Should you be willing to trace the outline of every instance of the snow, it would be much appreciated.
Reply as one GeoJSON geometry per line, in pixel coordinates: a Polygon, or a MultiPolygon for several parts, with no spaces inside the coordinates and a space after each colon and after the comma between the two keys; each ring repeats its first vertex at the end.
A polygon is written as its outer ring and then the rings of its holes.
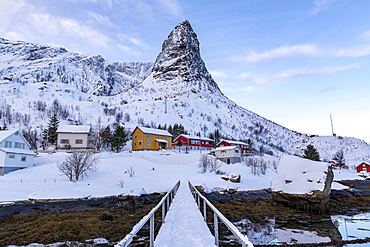
{"type": "Polygon", "coordinates": [[[309,194],[316,190],[323,191],[325,186],[326,176],[327,178],[328,164],[326,163],[313,161],[294,156],[282,156],[280,159],[279,164],[277,168],[277,173],[272,182],[272,190],[291,194],[309,194]]]}
{"type": "Polygon", "coordinates": [[[199,140],[210,141],[214,142],[212,141],[215,141],[209,138],[204,137],[196,136],[181,134],[180,136],[182,136],[186,138],[187,139],[192,139],[199,140]]]}
{"type": "Polygon", "coordinates": [[[35,152],[31,150],[27,149],[13,148],[0,148],[0,150],[5,152],[8,153],[10,153],[25,154],[30,155],[35,155],[35,152]]]}
{"type": "Polygon", "coordinates": [[[14,131],[0,131],[0,142],[1,142],[6,138],[16,132],[16,130],[12,130],[14,131]]]}
{"type": "Polygon", "coordinates": [[[150,128],[142,127],[138,127],[143,133],[157,135],[172,136],[168,131],[160,129],[150,128]]]}
{"type": "Polygon", "coordinates": [[[170,207],[165,219],[165,222],[160,229],[155,242],[154,246],[169,247],[185,247],[192,246],[196,247],[211,246],[215,246],[215,240],[205,222],[191,194],[186,180],[182,180],[178,191],[170,207]]]}
{"type": "Polygon", "coordinates": [[[235,149],[239,149],[239,147],[237,146],[226,146],[224,147],[218,147],[214,150],[216,151],[231,150],[235,149]]]}
{"type": "Polygon", "coordinates": [[[229,144],[240,145],[249,145],[243,142],[238,141],[226,140],[222,140],[220,143],[223,141],[229,143],[229,144]]]}
{"type": "MultiPolygon", "coordinates": [[[[234,183],[221,179],[222,175],[217,175],[209,172],[202,174],[198,165],[200,157],[205,152],[193,151],[188,154],[174,150],[164,151],[125,151],[120,153],[104,152],[96,154],[99,158],[98,170],[76,182],[70,182],[66,176],[61,174],[57,166],[70,154],[63,152],[59,152],[51,154],[41,153],[36,156],[34,161],[35,165],[26,169],[15,171],[0,177],[0,188],[7,188],[0,191],[0,202],[7,202],[31,199],[52,199],[98,197],[121,195],[139,195],[143,193],[165,192],[171,189],[178,180],[189,180],[194,185],[202,185],[207,192],[232,189],[236,189],[240,191],[257,190],[271,188],[271,182],[276,174],[272,168],[268,168],[265,175],[253,175],[251,168],[242,163],[238,163],[230,165],[221,162],[220,170],[228,174],[232,173],[241,174],[241,183],[234,183]],[[130,177],[128,171],[131,167],[135,172],[134,176],[130,177]]],[[[356,172],[334,170],[335,180],[350,179],[359,179],[356,172]]],[[[346,187],[334,182],[332,188],[341,189],[346,187]]],[[[275,160],[277,158],[265,155],[264,160],[275,160]]]]}
{"type": "Polygon", "coordinates": [[[60,133],[89,133],[91,127],[86,125],[60,125],[58,128],[57,132],[60,133]]]}

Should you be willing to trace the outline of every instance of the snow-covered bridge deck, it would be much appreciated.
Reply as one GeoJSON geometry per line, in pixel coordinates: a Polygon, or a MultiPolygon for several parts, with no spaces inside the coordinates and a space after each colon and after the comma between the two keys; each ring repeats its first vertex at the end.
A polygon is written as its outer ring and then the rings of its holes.
{"type": "Polygon", "coordinates": [[[195,246],[193,247],[202,246],[215,246],[215,239],[204,221],[202,216],[196,204],[186,181],[182,181],[178,191],[170,207],[165,219],[165,222],[160,229],[154,244],[156,246],[167,247],[184,247],[195,246]]]}

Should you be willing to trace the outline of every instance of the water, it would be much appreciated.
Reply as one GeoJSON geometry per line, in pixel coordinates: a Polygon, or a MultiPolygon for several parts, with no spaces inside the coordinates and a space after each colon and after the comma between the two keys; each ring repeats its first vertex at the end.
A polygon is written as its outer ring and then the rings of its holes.
{"type": "MultiPolygon", "coordinates": [[[[343,240],[351,240],[364,239],[370,236],[370,213],[365,213],[352,216],[337,215],[328,217],[319,217],[308,219],[306,217],[295,219],[292,221],[286,218],[280,218],[268,219],[266,224],[254,224],[247,220],[246,219],[239,222],[235,223],[242,232],[247,235],[250,241],[254,244],[280,244],[285,243],[289,244],[322,243],[343,240]]],[[[344,247],[355,247],[370,246],[370,242],[363,244],[348,244],[344,247]]]]}

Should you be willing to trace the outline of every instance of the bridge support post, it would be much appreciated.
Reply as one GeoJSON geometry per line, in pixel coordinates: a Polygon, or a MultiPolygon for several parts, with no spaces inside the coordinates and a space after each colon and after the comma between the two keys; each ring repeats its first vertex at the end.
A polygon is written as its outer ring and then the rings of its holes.
{"type": "Polygon", "coordinates": [[[214,214],[214,227],[215,241],[215,245],[218,247],[219,247],[219,238],[218,223],[218,217],[215,211],[214,214]]]}
{"type": "Polygon", "coordinates": [[[150,218],[150,247],[154,247],[154,213],[153,213],[150,218]]]}

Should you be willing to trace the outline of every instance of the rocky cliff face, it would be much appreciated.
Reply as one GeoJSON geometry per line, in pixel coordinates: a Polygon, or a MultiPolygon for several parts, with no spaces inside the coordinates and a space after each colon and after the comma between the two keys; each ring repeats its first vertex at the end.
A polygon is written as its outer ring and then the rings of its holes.
{"type": "Polygon", "coordinates": [[[161,52],[157,57],[152,70],[152,76],[156,83],[161,83],[165,85],[176,86],[176,84],[181,83],[182,87],[186,87],[194,92],[207,91],[212,94],[221,92],[217,85],[207,70],[200,54],[199,42],[196,35],[188,21],[184,21],[176,26],[163,43],[161,52]]]}
{"type": "Polygon", "coordinates": [[[63,48],[57,47],[52,47],[22,42],[15,42],[0,38],[0,74],[1,78],[9,78],[16,82],[23,84],[31,83],[50,82],[70,84],[78,88],[81,92],[101,96],[109,96],[116,95],[135,86],[145,79],[151,71],[152,63],[138,62],[119,62],[111,63],[107,61],[99,55],[94,56],[82,55],[70,52],[63,48]]]}

